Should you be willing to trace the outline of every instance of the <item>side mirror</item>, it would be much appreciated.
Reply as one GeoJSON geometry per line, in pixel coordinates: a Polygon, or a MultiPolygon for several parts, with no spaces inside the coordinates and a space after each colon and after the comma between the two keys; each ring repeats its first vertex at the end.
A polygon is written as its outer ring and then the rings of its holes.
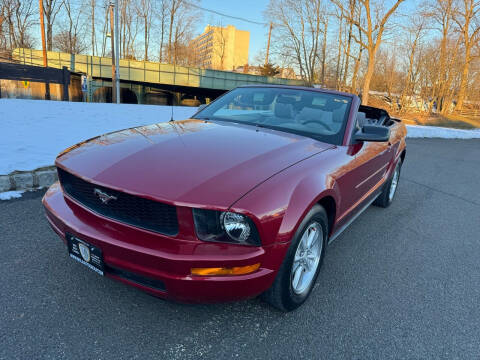
{"type": "Polygon", "coordinates": [[[383,142],[388,141],[390,136],[390,130],[388,127],[375,125],[364,125],[361,130],[357,131],[354,136],[354,140],[357,141],[383,142]]]}
{"type": "Polygon", "coordinates": [[[204,109],[207,105],[208,104],[201,104],[197,107],[197,111],[200,111],[204,109]]]}

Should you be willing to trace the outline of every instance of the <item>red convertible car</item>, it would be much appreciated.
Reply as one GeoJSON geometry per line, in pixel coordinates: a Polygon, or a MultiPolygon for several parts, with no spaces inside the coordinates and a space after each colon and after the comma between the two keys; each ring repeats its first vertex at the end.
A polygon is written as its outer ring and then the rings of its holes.
{"type": "Polygon", "coordinates": [[[406,128],[400,121],[390,117],[386,111],[361,105],[357,95],[312,88],[273,86],[245,86],[232,90],[200,110],[189,119],[132,128],[99,136],[68,148],[56,159],[59,181],[48,190],[43,201],[49,223],[67,246],[69,256],[98,273],[118,280],[160,297],[190,302],[218,302],[253,297],[261,294],[264,299],[283,311],[293,310],[302,304],[312,291],[328,245],[371,203],[384,207],[388,207],[394,198],[406,149],[406,128]]]}

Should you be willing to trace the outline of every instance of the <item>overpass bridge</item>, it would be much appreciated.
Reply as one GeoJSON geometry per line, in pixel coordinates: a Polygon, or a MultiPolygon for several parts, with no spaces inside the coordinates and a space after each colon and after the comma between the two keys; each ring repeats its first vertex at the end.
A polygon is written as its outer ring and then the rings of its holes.
{"type": "MultiPolygon", "coordinates": [[[[197,99],[201,102],[208,101],[215,98],[223,93],[240,85],[263,84],[298,85],[304,85],[303,81],[223,71],[182,66],[155,62],[121,59],[119,68],[122,96],[122,102],[150,103],[163,104],[179,104],[186,99],[197,99]]],[[[48,67],[59,68],[67,67],[71,72],[85,74],[89,78],[88,101],[111,102],[112,59],[108,57],[103,57],[47,51],[48,67]]],[[[13,59],[23,64],[43,66],[43,55],[41,50],[19,48],[14,50],[12,54],[13,59]]]]}

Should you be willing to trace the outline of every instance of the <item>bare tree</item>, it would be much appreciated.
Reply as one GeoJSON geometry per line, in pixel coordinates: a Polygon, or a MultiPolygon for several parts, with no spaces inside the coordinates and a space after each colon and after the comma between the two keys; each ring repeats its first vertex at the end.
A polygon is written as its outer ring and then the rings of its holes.
{"type": "Polygon", "coordinates": [[[136,46],[135,42],[140,28],[139,19],[135,10],[135,5],[133,0],[120,0],[119,10],[120,24],[119,22],[120,31],[120,53],[123,58],[132,59],[136,59],[136,46]]]}
{"type": "Polygon", "coordinates": [[[95,16],[96,4],[96,0],[90,0],[91,15],[90,19],[91,27],[91,51],[93,56],[98,53],[98,50],[96,41],[95,16]]]}
{"type": "Polygon", "coordinates": [[[167,0],[159,0],[158,3],[156,13],[158,20],[159,18],[160,24],[160,30],[159,57],[159,61],[161,64],[164,60],[164,41],[166,33],[166,30],[168,18],[167,19],[168,7],[167,0]]]}
{"type": "MultiPolygon", "coordinates": [[[[383,47],[378,52],[376,56],[375,69],[371,82],[371,87],[377,91],[384,92],[390,100],[397,98],[402,89],[402,84],[403,76],[398,65],[398,55],[399,51],[395,51],[395,47],[389,48],[383,47]]],[[[396,111],[396,102],[391,102],[391,109],[396,111]]]]}
{"type": "MultiPolygon", "coordinates": [[[[353,22],[348,20],[348,24],[347,45],[345,51],[345,59],[343,77],[342,82],[343,88],[346,84],[346,82],[349,71],[349,63],[351,56],[351,47],[353,31],[353,22]]],[[[348,12],[347,19],[355,19],[355,12],[357,5],[357,0],[348,0],[348,12]]]]}
{"type": "Polygon", "coordinates": [[[46,22],[46,32],[47,50],[51,51],[53,46],[53,27],[56,17],[61,9],[63,2],[62,0],[43,0],[43,6],[44,14],[46,22]]]}
{"type": "Polygon", "coordinates": [[[389,19],[404,0],[396,0],[393,6],[386,12],[382,12],[382,2],[373,3],[369,0],[359,0],[361,5],[363,6],[363,13],[365,14],[366,24],[351,18],[350,21],[354,21],[355,24],[366,37],[367,38],[365,42],[358,39],[359,43],[367,50],[368,56],[367,71],[365,75],[362,93],[362,104],[368,104],[370,86],[370,82],[375,68],[375,57],[382,41],[382,37],[385,31],[386,26],[389,19]]]}
{"type": "Polygon", "coordinates": [[[174,25],[177,15],[177,13],[182,5],[183,1],[184,0],[170,0],[169,13],[169,31],[168,33],[169,35],[167,53],[167,57],[169,62],[172,63],[173,61],[173,42],[172,44],[173,36],[173,31],[174,25]]]}
{"type": "Polygon", "coordinates": [[[438,60],[438,64],[433,75],[435,76],[432,81],[432,90],[431,99],[429,105],[429,110],[432,111],[435,102],[439,111],[444,112],[448,107],[445,102],[452,77],[452,72],[448,65],[453,62],[458,50],[459,41],[455,41],[456,45],[452,46],[452,39],[451,41],[453,16],[456,11],[455,0],[436,0],[430,10],[433,19],[437,25],[436,29],[441,33],[441,38],[439,43],[438,60]]]}
{"type": "Polygon", "coordinates": [[[77,54],[82,53],[88,48],[82,40],[81,36],[73,34],[66,30],[62,30],[54,36],[54,48],[56,51],[68,53],[73,54],[77,54]]]}
{"type": "MultiPolygon", "coordinates": [[[[354,35],[354,33],[351,34],[353,39],[354,39],[358,46],[358,52],[356,58],[355,56],[355,61],[354,70],[352,75],[351,86],[351,91],[355,93],[357,93],[357,84],[358,76],[362,59],[363,52],[364,48],[363,43],[362,32],[360,27],[357,27],[358,35],[358,37],[354,35]]],[[[358,12],[358,15],[357,22],[360,22],[361,14],[361,12],[358,12]]]]}
{"type": "Polygon", "coordinates": [[[276,23],[274,39],[275,47],[275,51],[283,56],[290,57],[296,64],[304,81],[308,84],[313,84],[315,80],[319,56],[319,51],[321,36],[324,26],[322,26],[322,15],[324,11],[321,0],[270,0],[266,13],[268,19],[276,23]]]}
{"type": "Polygon", "coordinates": [[[107,55],[107,34],[109,34],[109,13],[108,0],[105,0],[104,3],[103,7],[105,15],[103,19],[102,31],[101,56],[103,57],[107,55]]]}
{"type": "Polygon", "coordinates": [[[227,49],[226,44],[227,46],[227,39],[226,35],[225,30],[222,23],[220,23],[214,27],[218,30],[213,34],[215,34],[214,43],[215,43],[214,50],[214,56],[219,59],[219,70],[225,70],[225,60],[227,49]]]}
{"type": "Polygon", "coordinates": [[[8,33],[5,39],[6,47],[8,43],[9,50],[20,47],[31,48],[34,42],[31,32],[32,27],[35,23],[35,10],[31,1],[11,0],[2,0],[2,18],[8,33]]]}
{"type": "Polygon", "coordinates": [[[419,60],[417,54],[420,41],[425,32],[428,19],[427,13],[421,11],[418,15],[414,16],[410,19],[410,25],[406,27],[407,36],[406,37],[406,43],[404,49],[406,54],[408,54],[408,61],[407,70],[400,99],[400,105],[401,109],[405,109],[407,104],[406,98],[413,95],[415,88],[417,71],[415,69],[419,60]]]}
{"type": "Polygon", "coordinates": [[[81,33],[81,20],[83,17],[84,7],[82,3],[74,0],[62,0],[62,5],[64,9],[66,17],[66,20],[62,31],[55,35],[54,40],[54,48],[59,51],[74,54],[81,53],[85,51],[87,47],[81,33]]]}
{"type": "Polygon", "coordinates": [[[189,47],[188,45],[192,38],[192,30],[200,17],[199,12],[185,1],[181,6],[177,13],[173,28],[174,33],[173,34],[171,46],[173,52],[172,57],[173,64],[192,65],[194,59],[190,51],[188,51],[189,47]]]}
{"type": "Polygon", "coordinates": [[[320,80],[322,85],[325,85],[326,68],[326,64],[327,58],[326,59],[327,42],[328,26],[329,20],[328,16],[325,16],[323,23],[324,28],[323,29],[323,38],[321,56],[321,76],[320,80]]]}
{"type": "Polygon", "coordinates": [[[150,35],[152,20],[152,5],[151,0],[140,0],[137,4],[137,13],[139,17],[143,20],[144,40],[144,60],[148,62],[148,53],[149,47],[150,35]]]}
{"type": "Polygon", "coordinates": [[[341,70],[341,61],[342,51],[344,48],[343,37],[343,33],[344,17],[342,11],[335,15],[338,19],[338,46],[336,59],[335,74],[335,88],[338,89],[340,88],[341,70]]]}
{"type": "Polygon", "coordinates": [[[454,12],[453,18],[457,25],[461,33],[463,39],[464,55],[464,60],[463,69],[461,75],[461,80],[457,99],[456,110],[462,109],[465,98],[470,66],[472,59],[472,49],[475,43],[477,43],[480,39],[480,2],[473,0],[463,0],[461,7],[454,12]]]}
{"type": "Polygon", "coordinates": [[[6,6],[3,0],[0,4],[0,49],[5,49],[7,46],[7,40],[5,34],[6,33],[4,28],[5,22],[5,14],[6,6]]]}

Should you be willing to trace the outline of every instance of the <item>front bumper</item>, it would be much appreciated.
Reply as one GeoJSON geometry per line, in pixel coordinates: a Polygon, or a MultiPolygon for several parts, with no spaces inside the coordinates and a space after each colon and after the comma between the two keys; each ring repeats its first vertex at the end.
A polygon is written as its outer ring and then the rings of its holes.
{"type": "MultiPolygon", "coordinates": [[[[101,217],[84,208],[65,196],[59,184],[55,183],[44,196],[43,202],[48,220],[53,229],[66,244],[65,234],[69,233],[101,249],[106,267],[105,275],[160,297],[189,302],[217,302],[237,300],[256,296],[270,287],[288,249],[288,244],[275,244],[264,247],[251,247],[228,244],[203,242],[192,236],[181,236],[187,231],[191,231],[193,220],[188,224],[181,221],[179,235],[174,238],[144,230],[101,217]],[[256,272],[246,275],[224,276],[192,276],[190,272],[193,267],[230,267],[251,265],[257,263],[262,263],[256,272]]],[[[178,208],[185,214],[192,210],[178,208]]]]}

